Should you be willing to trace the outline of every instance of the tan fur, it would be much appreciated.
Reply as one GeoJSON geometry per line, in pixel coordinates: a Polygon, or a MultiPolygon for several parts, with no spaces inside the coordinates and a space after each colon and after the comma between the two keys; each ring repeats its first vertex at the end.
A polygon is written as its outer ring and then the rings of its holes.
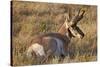
{"type": "MultiPolygon", "coordinates": [[[[72,37],[74,36],[75,37],[79,37],[79,35],[80,35],[81,37],[81,34],[82,33],[82,35],[84,34],[82,32],[81,33],[79,33],[78,32],[77,30],[77,33],[78,34],[77,36],[75,31],[73,31],[74,29],[72,28],[75,28],[78,21],[83,17],[83,13],[80,15],[76,15],[71,21],[67,21],[69,20],[68,17],[69,19],[68,15],[64,23],[58,31],[57,33],[48,33],[37,35],[33,37],[31,43],[30,42],[30,47],[28,48],[32,47],[30,48],[35,52],[37,56],[40,55],[40,56],[45,55],[47,56],[45,56],[47,59],[48,55],[53,55],[54,53],[55,56],[66,55],[65,53],[67,53],[69,49],[68,48],[68,44],[69,44],[72,37]],[[68,34],[68,35],[65,34],[69,33],[68,34]],[[71,28],[73,29],[70,29],[71,28]]],[[[76,30],[78,29],[79,31],[78,26],[76,30]]],[[[46,60],[45,58],[44,60],[46,60]]]]}

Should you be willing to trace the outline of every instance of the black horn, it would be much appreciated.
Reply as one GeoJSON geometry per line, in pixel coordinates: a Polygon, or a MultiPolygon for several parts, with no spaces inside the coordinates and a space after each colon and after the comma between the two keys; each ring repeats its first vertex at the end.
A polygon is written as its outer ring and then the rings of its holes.
{"type": "Polygon", "coordinates": [[[78,22],[82,19],[85,12],[85,10],[81,10],[81,8],[76,15],[72,18],[71,23],[73,23],[72,26],[76,26],[78,22]]]}

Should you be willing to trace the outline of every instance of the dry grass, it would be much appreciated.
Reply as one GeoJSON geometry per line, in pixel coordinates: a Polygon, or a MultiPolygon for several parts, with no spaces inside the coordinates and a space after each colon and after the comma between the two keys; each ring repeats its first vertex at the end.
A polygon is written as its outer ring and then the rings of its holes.
{"type": "MultiPolygon", "coordinates": [[[[57,4],[41,3],[29,2],[18,2],[14,1],[12,7],[12,30],[12,58],[11,58],[13,61],[12,65],[16,66],[19,65],[26,65],[39,64],[31,58],[26,58],[24,54],[31,40],[31,36],[32,38],[34,35],[43,33],[48,32],[56,32],[63,23],[65,19],[64,15],[70,10],[72,13],[73,11],[72,15],[74,15],[76,10],[80,8],[86,10],[85,16],[84,17],[80,22],[78,25],[82,30],[85,34],[85,37],[81,40],[74,38],[72,40],[69,47],[70,51],[70,56],[66,56],[66,57],[63,62],[63,63],[78,62],[96,61],[97,59],[97,20],[97,16],[96,12],[97,12],[96,6],[81,5],[77,5],[57,4]]],[[[55,64],[59,63],[58,60],[58,58],[53,58],[46,63],[44,64],[55,64]]]]}

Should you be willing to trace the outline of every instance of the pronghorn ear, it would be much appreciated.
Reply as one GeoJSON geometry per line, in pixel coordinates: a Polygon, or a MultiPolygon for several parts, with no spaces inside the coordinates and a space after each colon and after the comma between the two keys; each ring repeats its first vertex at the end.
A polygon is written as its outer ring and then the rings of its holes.
{"type": "Polygon", "coordinates": [[[70,9],[69,8],[65,16],[66,18],[66,22],[70,22],[70,21],[72,17],[72,10],[70,9]]]}
{"type": "Polygon", "coordinates": [[[65,22],[69,22],[70,21],[70,17],[69,13],[66,13],[65,15],[66,19],[65,22]]]}
{"type": "Polygon", "coordinates": [[[67,27],[69,27],[73,24],[70,24],[71,16],[69,12],[68,13],[67,12],[65,16],[66,18],[66,19],[64,23],[65,23],[67,27]]]}

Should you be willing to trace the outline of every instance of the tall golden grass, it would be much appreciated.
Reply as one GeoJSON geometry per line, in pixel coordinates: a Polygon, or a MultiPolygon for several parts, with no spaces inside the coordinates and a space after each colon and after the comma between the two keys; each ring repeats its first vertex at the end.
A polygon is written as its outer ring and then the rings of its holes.
{"type": "MultiPolygon", "coordinates": [[[[85,37],[82,39],[72,38],[72,40],[69,47],[70,51],[70,56],[66,56],[63,62],[62,63],[79,62],[96,61],[97,59],[97,7],[92,5],[82,5],[64,4],[60,4],[42,3],[31,2],[17,1],[13,1],[11,6],[12,8],[12,41],[12,59],[12,65],[16,66],[19,65],[27,65],[38,64],[34,59],[30,58],[26,58],[24,54],[27,48],[30,43],[31,39],[31,37],[34,37],[34,35],[43,33],[48,32],[57,32],[57,31],[63,23],[65,19],[65,14],[69,12],[68,11],[69,9],[71,13],[72,11],[72,16],[74,16],[75,12],[76,11],[81,8],[82,10],[83,8],[86,12],[83,19],[78,23],[78,25],[82,30],[85,34],[85,37]]],[[[52,59],[48,61],[45,63],[43,64],[55,64],[59,63],[58,60],[58,58],[52,58],[52,59]]]]}

